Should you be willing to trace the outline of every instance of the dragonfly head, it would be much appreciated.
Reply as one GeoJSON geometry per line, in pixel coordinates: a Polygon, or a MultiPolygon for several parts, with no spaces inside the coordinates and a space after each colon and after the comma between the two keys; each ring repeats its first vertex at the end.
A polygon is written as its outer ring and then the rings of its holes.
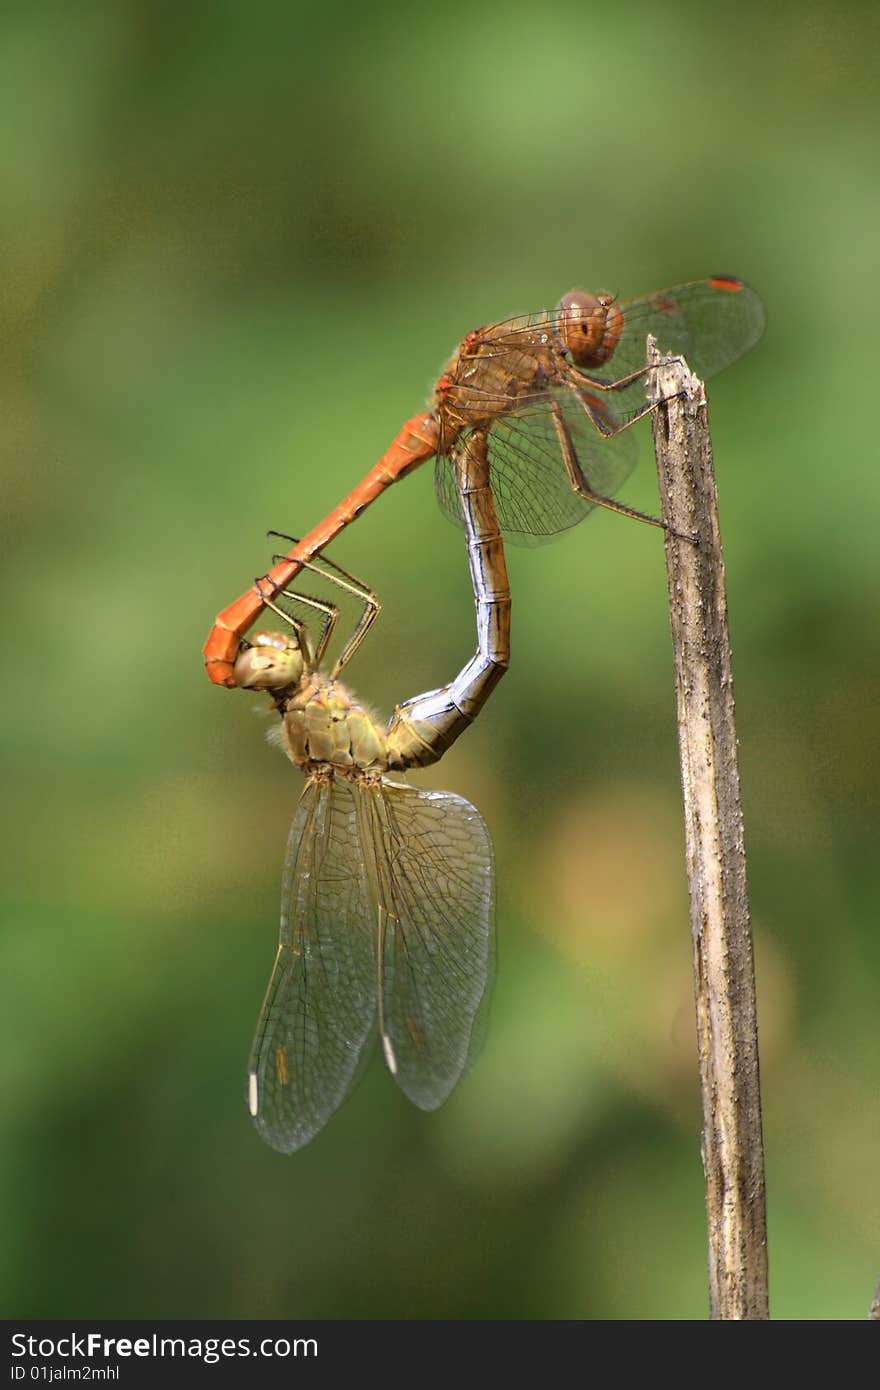
{"type": "Polygon", "coordinates": [[[235,682],[239,687],[257,689],[279,689],[300,682],[306,668],[307,660],[297,633],[261,632],[253,635],[248,646],[240,652],[234,667],[235,682]]]}
{"type": "Polygon", "coordinates": [[[580,367],[598,367],[604,365],[613,354],[621,334],[624,321],[622,311],[615,304],[613,295],[602,291],[595,295],[576,289],[564,295],[557,306],[558,333],[573,363],[580,367]]]}

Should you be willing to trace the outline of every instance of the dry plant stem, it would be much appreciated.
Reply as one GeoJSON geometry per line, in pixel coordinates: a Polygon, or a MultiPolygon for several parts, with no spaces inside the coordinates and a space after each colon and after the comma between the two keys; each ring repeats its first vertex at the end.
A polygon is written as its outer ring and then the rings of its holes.
{"type": "MultiPolygon", "coordinates": [[[[675,670],[693,947],[699,1065],[703,1113],[702,1149],[708,1222],[710,1315],[714,1319],[768,1319],[765,1191],[754,970],[747,889],[725,585],[711,447],[703,384],[678,360],[657,369],[651,389],[664,402],[654,414],[654,434],[663,521],[681,535],[696,537],[697,545],[667,532],[665,543],[675,670]]],[[[663,361],[651,342],[649,361],[663,361]]]]}

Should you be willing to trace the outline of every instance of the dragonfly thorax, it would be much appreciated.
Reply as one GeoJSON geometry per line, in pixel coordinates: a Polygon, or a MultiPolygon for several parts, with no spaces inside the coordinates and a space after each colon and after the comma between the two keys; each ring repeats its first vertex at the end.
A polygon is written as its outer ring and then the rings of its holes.
{"type": "Polygon", "coordinates": [[[305,629],[298,633],[260,632],[253,635],[249,646],[240,653],[235,666],[235,680],[240,687],[284,692],[275,697],[283,720],[283,743],[290,759],[307,772],[334,770],[349,776],[379,774],[389,768],[385,735],[351,693],[337,681],[312,669],[312,654],[305,629]]]}
{"type": "Polygon", "coordinates": [[[284,703],[283,724],[285,746],[291,760],[308,773],[333,771],[358,779],[368,774],[378,775],[389,767],[384,735],[367,712],[342,684],[318,673],[312,673],[305,678],[284,703]]]}
{"type": "Polygon", "coordinates": [[[512,330],[505,324],[486,327],[468,335],[448,363],[437,385],[434,404],[441,421],[442,449],[449,449],[461,430],[487,427],[503,416],[522,409],[534,391],[539,390],[554,373],[554,346],[545,326],[529,325],[512,330]]]}

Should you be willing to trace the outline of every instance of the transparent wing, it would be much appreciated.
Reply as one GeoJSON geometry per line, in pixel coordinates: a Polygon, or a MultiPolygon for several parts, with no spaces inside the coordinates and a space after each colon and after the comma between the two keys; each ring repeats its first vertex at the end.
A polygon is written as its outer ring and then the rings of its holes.
{"type": "Polygon", "coordinates": [[[378,907],[381,990],[380,1029],[387,1065],[406,1096],[427,1111],[442,1104],[464,1072],[479,1034],[479,1022],[488,993],[493,958],[494,876],[491,840],[484,822],[474,807],[456,795],[382,782],[358,790],[364,836],[371,841],[378,907]]]}
{"type": "MultiPolygon", "coordinates": [[[[613,355],[602,368],[589,370],[588,377],[609,382],[618,380],[645,365],[645,341],[648,334],[654,335],[662,352],[686,355],[691,370],[704,379],[713,376],[744,355],[760,339],[767,321],[763,304],[755,289],[733,276],[716,276],[672,286],[646,295],[616,301],[625,321],[613,355]]],[[[522,352],[524,340],[537,328],[555,330],[562,323],[558,313],[543,312],[509,320],[499,333],[497,325],[492,328],[492,353],[522,352]]]]}
{"type": "MultiPolygon", "coordinates": [[[[748,351],[761,336],[765,322],[764,306],[755,291],[734,277],[718,276],[672,287],[619,303],[625,321],[613,355],[601,369],[580,372],[568,362],[552,388],[531,391],[521,399],[497,397],[497,417],[489,432],[490,473],[500,526],[513,542],[537,545],[577,523],[594,508],[571,487],[571,452],[592,491],[611,498],[632,469],[637,456],[637,441],[625,426],[644,411],[647,401],[644,376],[618,390],[603,392],[596,384],[613,385],[645,366],[647,334],[654,335],[662,352],[685,355],[692,370],[704,378],[714,375],[748,351]],[[559,414],[563,416],[568,443],[560,439],[559,414]]],[[[558,314],[542,312],[491,326],[487,351],[494,361],[497,380],[499,357],[518,362],[534,342],[562,326],[558,314]]],[[[446,515],[459,524],[461,519],[453,463],[449,457],[438,457],[435,474],[437,496],[446,515]]]]}
{"type": "MultiPolygon", "coordinates": [[[[488,451],[491,484],[500,528],[513,543],[535,546],[580,522],[595,506],[572,489],[570,452],[592,491],[612,497],[636,464],[639,444],[633,431],[622,430],[614,399],[583,387],[565,386],[531,396],[529,405],[513,414],[500,417],[490,428],[488,451]]],[[[436,491],[442,510],[453,522],[462,523],[453,456],[439,456],[435,468],[436,491]]],[[[466,438],[458,447],[468,447],[466,438]]]]}
{"type": "Polygon", "coordinates": [[[292,1153],[310,1140],[339,1106],[357,1079],[359,1058],[374,1027],[377,989],[375,918],[362,859],[352,788],[347,782],[332,779],[306,785],[291,828],[284,870],[280,943],[249,1061],[248,1102],[257,1129],[272,1148],[292,1153]]]}
{"type": "Polygon", "coordinates": [[[685,355],[691,370],[703,379],[712,377],[745,354],[760,338],[765,328],[765,311],[761,299],[750,286],[733,277],[718,276],[679,285],[620,303],[625,325],[610,362],[596,374],[598,378],[614,381],[645,365],[645,336],[653,334],[662,353],[685,355]]]}

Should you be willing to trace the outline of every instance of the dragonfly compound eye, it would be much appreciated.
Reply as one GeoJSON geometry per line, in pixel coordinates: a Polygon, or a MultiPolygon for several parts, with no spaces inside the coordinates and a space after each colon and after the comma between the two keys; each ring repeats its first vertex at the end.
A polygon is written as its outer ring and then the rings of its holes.
{"type": "Polygon", "coordinates": [[[258,632],[251,640],[252,644],[240,652],[233,669],[236,685],[243,688],[260,689],[279,689],[299,682],[302,677],[305,663],[299,643],[295,636],[274,632],[258,632]]]}
{"type": "Polygon", "coordinates": [[[573,363],[581,367],[597,367],[606,363],[613,354],[623,328],[623,316],[610,294],[602,293],[595,295],[582,291],[572,291],[562,297],[557,308],[559,334],[573,363]]]}

